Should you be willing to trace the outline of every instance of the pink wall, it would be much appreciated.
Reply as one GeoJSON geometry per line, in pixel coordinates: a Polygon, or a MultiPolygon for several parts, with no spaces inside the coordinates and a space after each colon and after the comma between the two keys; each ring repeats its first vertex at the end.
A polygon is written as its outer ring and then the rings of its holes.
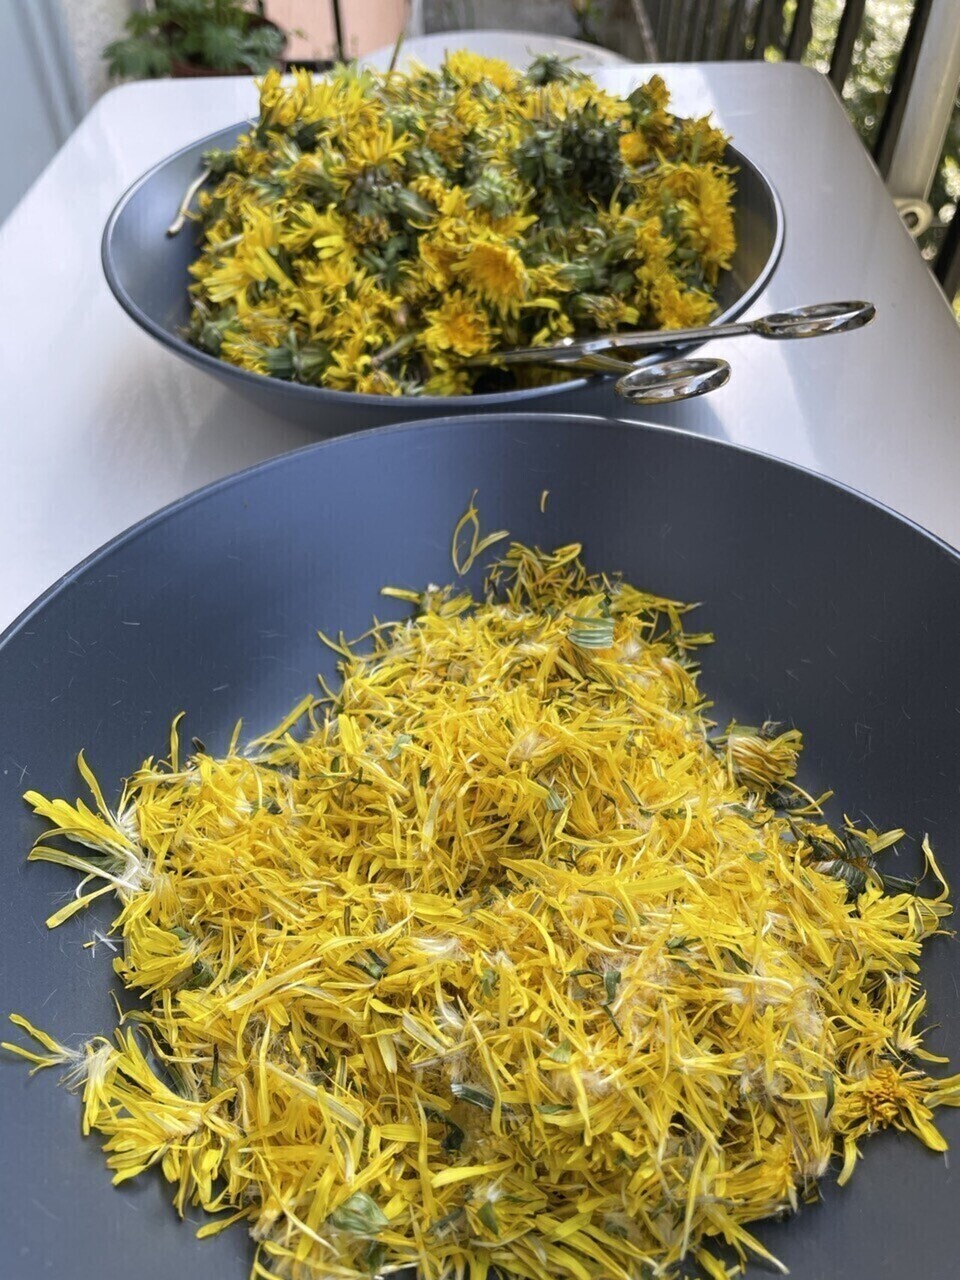
{"type": "MultiPolygon", "coordinates": [[[[298,58],[314,60],[333,57],[335,47],[335,31],[331,0],[267,0],[267,12],[272,19],[287,30],[299,29],[304,35],[291,38],[286,56],[294,60],[298,58]]],[[[356,57],[394,42],[406,18],[408,9],[407,0],[340,0],[340,9],[344,30],[345,53],[347,57],[356,57]]]]}

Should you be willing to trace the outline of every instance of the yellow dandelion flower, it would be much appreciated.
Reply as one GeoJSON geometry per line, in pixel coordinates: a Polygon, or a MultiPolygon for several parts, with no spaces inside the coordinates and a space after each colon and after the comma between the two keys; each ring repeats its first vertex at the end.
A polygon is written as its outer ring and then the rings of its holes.
{"type": "Polygon", "coordinates": [[[268,375],[270,371],[267,362],[267,351],[264,346],[245,335],[225,337],[220,349],[220,356],[224,361],[244,370],[262,375],[268,375]]]}
{"type": "Polygon", "coordinates": [[[526,294],[528,285],[527,272],[520,254],[516,248],[502,240],[491,238],[472,242],[462,257],[452,268],[468,289],[475,292],[502,313],[513,313],[526,294]]]}
{"type": "Polygon", "coordinates": [[[690,201],[696,199],[699,193],[698,168],[694,165],[684,162],[668,166],[660,176],[659,183],[661,190],[678,203],[685,200],[690,201]]]}
{"type": "Polygon", "coordinates": [[[356,390],[358,381],[370,372],[372,360],[370,352],[383,344],[383,326],[375,328],[369,325],[367,314],[361,310],[358,315],[356,311],[337,326],[341,336],[339,344],[331,350],[331,363],[325,374],[325,384],[339,390],[356,390]]]}
{"type": "Polygon", "coordinates": [[[574,323],[563,310],[557,308],[545,311],[542,327],[535,331],[530,341],[530,345],[534,346],[543,345],[553,345],[564,337],[573,336],[575,329],[574,323]]]}
{"type": "Polygon", "coordinates": [[[208,296],[215,303],[235,302],[242,311],[249,305],[248,291],[251,285],[271,282],[282,289],[293,288],[293,282],[282,265],[279,256],[282,216],[278,210],[270,210],[248,203],[242,209],[242,229],[239,233],[239,241],[230,254],[216,255],[204,278],[203,285],[208,296]]]}
{"type": "Polygon", "coordinates": [[[666,262],[675,251],[677,245],[663,234],[662,223],[658,215],[645,221],[636,229],[634,255],[643,263],[666,262]]]}
{"type": "Polygon", "coordinates": [[[538,222],[537,214],[524,214],[520,212],[511,212],[497,218],[491,214],[485,215],[490,229],[499,237],[509,240],[515,240],[523,236],[523,234],[538,222]]]}
{"type": "Polygon", "coordinates": [[[426,276],[433,288],[443,291],[455,280],[455,270],[464,252],[463,245],[452,240],[439,231],[420,237],[418,248],[419,256],[426,276]]]}
{"type": "Polygon", "coordinates": [[[316,79],[307,71],[294,69],[292,85],[286,86],[281,79],[278,85],[272,70],[261,82],[261,118],[270,129],[288,130],[301,124],[314,125],[322,124],[331,139],[341,142],[359,129],[375,126],[378,114],[371,96],[372,79],[365,79],[338,68],[327,77],[316,79]]]}
{"type": "Polygon", "coordinates": [[[545,85],[538,86],[526,95],[524,100],[518,103],[518,111],[523,119],[541,121],[553,118],[559,120],[566,118],[572,105],[572,100],[566,86],[559,82],[552,82],[545,85]]]}
{"type": "Polygon", "coordinates": [[[633,99],[638,100],[640,120],[652,146],[666,155],[673,155],[676,149],[676,142],[674,134],[673,119],[667,110],[669,99],[669,91],[661,76],[655,75],[631,95],[633,99]]]}
{"type": "Polygon", "coordinates": [[[619,142],[620,153],[624,163],[631,167],[636,167],[646,162],[651,157],[651,148],[643,132],[636,130],[631,130],[621,135],[619,142]]]}
{"type": "Polygon", "coordinates": [[[613,122],[621,121],[630,114],[630,107],[627,101],[615,95],[599,91],[592,81],[588,80],[560,85],[567,105],[567,112],[580,111],[588,107],[593,107],[601,118],[613,122]]]}
{"type": "Polygon", "coordinates": [[[443,161],[453,166],[458,163],[461,153],[468,126],[450,111],[443,111],[436,114],[424,135],[424,144],[443,161]]]}
{"type": "Polygon", "coordinates": [[[712,282],[716,279],[718,270],[729,268],[736,246],[736,236],[732,208],[733,182],[728,176],[715,170],[705,169],[698,172],[695,197],[689,202],[681,202],[683,227],[690,236],[692,245],[708,269],[707,276],[712,282]]]}
{"type": "Polygon", "coordinates": [[[326,325],[331,305],[335,305],[345,285],[326,289],[319,283],[313,284],[305,282],[303,286],[290,295],[288,302],[290,317],[298,320],[306,326],[308,336],[312,341],[322,335],[326,325]]]}
{"type": "Polygon", "coordinates": [[[464,49],[448,53],[444,67],[445,72],[455,83],[465,86],[472,87],[486,81],[501,90],[510,91],[516,87],[520,78],[518,71],[505,62],[499,59],[485,57],[464,49]]]}
{"type": "Polygon", "coordinates": [[[172,930],[161,927],[145,916],[133,921],[126,931],[125,955],[116,957],[113,966],[115,971],[128,986],[140,988],[147,994],[162,988],[179,986],[189,978],[199,957],[199,949],[195,940],[190,938],[185,939],[172,930]],[[131,953],[137,956],[136,965],[131,964],[131,953]]]}
{"type": "Polygon", "coordinates": [[[281,345],[289,331],[289,316],[281,314],[279,308],[267,308],[263,306],[247,311],[238,317],[238,325],[246,335],[256,342],[268,346],[275,347],[281,345]]]}
{"type": "Polygon", "coordinates": [[[451,108],[452,115],[458,124],[464,137],[472,131],[478,133],[487,129],[490,115],[489,105],[477,97],[472,88],[462,88],[455,93],[451,108]]]}
{"type": "MultiPolygon", "coordinates": [[[[347,291],[350,286],[361,282],[367,275],[366,269],[357,265],[352,250],[335,257],[325,258],[303,269],[300,274],[301,283],[309,289],[319,290],[329,295],[339,295],[347,291]]],[[[296,308],[299,294],[295,292],[290,297],[288,305],[296,308]]]]}
{"type": "Polygon", "coordinates": [[[664,80],[659,74],[654,74],[642,87],[643,96],[657,109],[665,111],[669,103],[669,90],[664,80]]]}
{"type": "Polygon", "coordinates": [[[343,139],[343,160],[339,170],[353,177],[366,169],[382,166],[396,168],[401,164],[406,153],[414,144],[414,139],[405,133],[395,137],[392,124],[388,117],[371,127],[356,130],[343,139]]]}
{"type": "Polygon", "coordinates": [[[370,93],[370,84],[359,77],[335,71],[332,76],[318,79],[311,77],[309,87],[305,93],[302,119],[306,122],[321,122],[330,127],[338,138],[345,137],[360,124],[368,126],[376,120],[376,104],[370,93]]]}
{"type": "Polygon", "coordinates": [[[211,254],[216,255],[228,249],[233,242],[234,228],[230,219],[226,217],[209,220],[204,236],[205,246],[211,254]]]}
{"type": "Polygon", "coordinates": [[[433,371],[424,384],[424,394],[432,396],[448,396],[467,395],[471,392],[472,382],[468,370],[447,363],[440,358],[433,362],[433,371]]]}
{"type": "MultiPolygon", "coordinates": [[[[717,309],[713,299],[704,292],[684,285],[671,271],[664,269],[656,272],[649,286],[649,301],[656,323],[666,329],[696,327],[708,322],[717,309]]],[[[642,268],[639,273],[642,278],[646,269],[642,268]]]]}
{"type": "Polygon", "coordinates": [[[476,217],[469,203],[468,193],[458,184],[452,184],[437,203],[438,215],[436,230],[441,234],[462,238],[469,234],[468,222],[476,217]]]}
{"type": "Polygon", "coordinates": [[[276,68],[270,68],[258,83],[261,121],[268,128],[272,126],[289,126],[296,118],[296,103],[285,89],[280,71],[276,68]]]}
{"type": "Polygon", "coordinates": [[[358,393],[374,395],[399,396],[402,392],[400,385],[393,377],[381,369],[375,369],[358,377],[354,388],[358,393]]]}
{"type": "Polygon", "coordinates": [[[454,290],[444,300],[438,309],[425,311],[425,319],[429,322],[423,334],[423,342],[430,353],[449,351],[466,358],[491,351],[495,343],[496,331],[492,329],[486,312],[460,290],[454,290]]]}
{"type": "Polygon", "coordinates": [[[350,237],[351,228],[347,219],[332,206],[322,211],[306,201],[290,207],[279,239],[284,247],[296,253],[311,247],[318,258],[322,260],[333,257],[345,257],[352,262],[356,256],[350,237]]]}
{"type": "Polygon", "coordinates": [[[580,311],[587,316],[598,331],[605,332],[624,327],[636,327],[639,321],[639,312],[636,306],[629,303],[622,297],[610,295],[581,295],[580,311]]]}
{"type": "Polygon", "coordinates": [[[875,1130],[890,1127],[915,1134],[931,1149],[938,1152],[947,1150],[947,1143],[932,1121],[932,1105],[957,1105],[960,1077],[956,1076],[937,1081],[917,1071],[897,1067],[891,1064],[879,1065],[863,1079],[849,1086],[839,1104],[844,1125],[854,1139],[875,1130]]]}
{"type": "Polygon", "coordinates": [[[726,151],[727,139],[723,132],[712,126],[708,118],[682,120],[680,127],[681,151],[694,162],[718,162],[722,160],[726,151]]]}
{"type": "Polygon", "coordinates": [[[528,277],[530,292],[536,297],[550,297],[556,305],[554,309],[563,310],[555,295],[562,295],[570,290],[571,286],[569,282],[564,279],[562,273],[562,264],[557,262],[539,264],[528,269],[528,277]]]}
{"type": "Polygon", "coordinates": [[[420,306],[435,298],[437,292],[433,270],[423,258],[405,263],[399,275],[397,286],[397,293],[404,302],[414,306],[420,306]]]}
{"type": "Polygon", "coordinates": [[[430,201],[439,209],[443,206],[448,194],[449,189],[442,179],[430,174],[421,174],[413,178],[409,186],[419,195],[430,201]]]}
{"type": "Polygon", "coordinates": [[[356,246],[380,245],[385,244],[390,237],[390,222],[386,216],[379,214],[357,216],[352,221],[352,235],[356,246]]]}
{"type": "Polygon", "coordinates": [[[343,296],[331,311],[326,328],[326,335],[335,342],[356,337],[373,349],[385,344],[388,332],[386,323],[393,308],[385,296],[375,290],[356,296],[343,296]]]}

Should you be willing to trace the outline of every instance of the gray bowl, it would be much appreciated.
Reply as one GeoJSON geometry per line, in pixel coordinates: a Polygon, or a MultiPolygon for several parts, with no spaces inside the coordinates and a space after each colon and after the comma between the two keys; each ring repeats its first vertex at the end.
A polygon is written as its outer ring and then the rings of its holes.
{"type": "MultiPolygon", "coordinates": [[[[398,428],[315,444],[208,487],[134,527],[67,575],[0,638],[0,848],[0,1017],[14,1009],[66,1043],[115,1026],[109,954],[82,950],[95,927],[106,933],[118,907],[106,897],[50,935],[41,922],[72,890],[78,877],[61,867],[22,861],[43,826],[20,797],[27,786],[48,795],[77,796],[76,750],[83,746],[111,801],[137,761],[166,754],[171,718],[186,710],[181,742],[196,734],[220,753],[242,715],[245,739],[274,725],[322,676],[336,685],[336,654],[318,642],[315,629],[358,635],[372,619],[408,616],[409,608],[379,595],[381,585],[450,581],[450,531],[476,487],[483,525],[549,548],[581,539],[592,568],[622,571],[639,586],[679,599],[704,601],[694,626],[716,633],[717,644],[702,650],[704,692],[715,700],[715,721],[795,720],[805,733],[800,782],[814,795],[835,786],[834,818],[846,812],[882,830],[901,825],[915,837],[927,833],[954,888],[960,880],[960,791],[958,787],[960,554],[868,499],[811,473],[750,451],[675,430],[573,417],[492,414],[398,428]]],[[[30,1080],[24,1063],[0,1053],[0,1275],[11,1280],[247,1280],[252,1245],[239,1225],[201,1244],[192,1233],[206,1219],[194,1208],[179,1222],[157,1170],[113,1189],[96,1139],[79,1140],[79,1102],[45,1072],[30,1080]]],[[[892,1129],[866,1141],[855,1177],[841,1192],[827,1179],[822,1202],[785,1221],[760,1223],[756,1234],[799,1280],[947,1280],[960,1274],[960,1111],[944,1109],[936,1117],[954,1152],[950,1164],[892,1129]]],[[[924,946],[921,977],[929,995],[930,1047],[960,1067],[960,943],[944,935],[924,946]]],[[[883,868],[907,877],[921,868],[916,844],[909,842],[883,868]]],[[[750,1280],[775,1280],[759,1259],[747,1269],[750,1280]]],[[[468,585],[481,589],[479,565],[468,585]]],[[[14,1027],[3,1038],[25,1042],[14,1027]]]]}
{"type": "MultiPolygon", "coordinates": [[[[326,436],[398,422],[452,414],[546,408],[546,402],[562,394],[562,410],[620,417],[629,416],[629,406],[614,393],[612,377],[575,378],[545,387],[467,396],[375,396],[302,385],[242,370],[197,349],[182,336],[189,319],[188,268],[198,253],[197,240],[190,223],[175,237],[165,235],[186,190],[201,171],[202,155],[211,148],[228,150],[251,125],[246,120],[194,142],[152,167],[125,192],[109,217],[102,238],[102,262],[108,284],[118,301],[136,323],[176,354],[218,378],[271,413],[309,427],[326,436]]],[[[734,148],[728,147],[725,161],[738,169],[734,210],[738,244],[730,270],[723,275],[717,292],[721,311],[712,323],[719,324],[740,315],[765,287],[778,262],[784,240],[784,216],[780,199],[765,174],[734,148]]],[[[651,353],[643,363],[665,358],[676,351],[668,345],[662,351],[651,353]]]]}

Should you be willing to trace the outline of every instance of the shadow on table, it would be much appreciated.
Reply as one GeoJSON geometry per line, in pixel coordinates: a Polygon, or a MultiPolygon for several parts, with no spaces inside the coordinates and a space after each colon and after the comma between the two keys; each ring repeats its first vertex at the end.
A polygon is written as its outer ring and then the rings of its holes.
{"type": "MultiPolygon", "coordinates": [[[[217,388],[204,411],[204,422],[195,428],[185,461],[201,475],[226,474],[293,449],[332,438],[319,427],[316,432],[266,412],[227,388],[217,388]],[[224,470],[224,458],[229,458],[229,468],[224,470]]],[[[549,416],[553,414],[599,416],[669,426],[721,440],[730,438],[722,420],[707,398],[658,407],[634,406],[617,397],[608,386],[589,398],[557,396],[537,410],[549,416]]],[[[490,416],[503,416],[493,411],[490,416]]]]}
{"type": "MultiPolygon", "coordinates": [[[[264,411],[230,390],[217,386],[204,408],[201,420],[197,422],[185,454],[185,464],[204,477],[230,474],[268,459],[323,439],[323,435],[264,411]]],[[[213,386],[204,378],[204,385],[213,386]]]]}

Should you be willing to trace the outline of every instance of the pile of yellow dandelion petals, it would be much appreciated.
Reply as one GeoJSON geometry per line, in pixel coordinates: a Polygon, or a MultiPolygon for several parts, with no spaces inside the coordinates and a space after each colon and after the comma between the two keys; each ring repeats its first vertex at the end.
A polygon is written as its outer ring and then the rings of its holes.
{"type": "Polygon", "coordinates": [[[932,852],[924,850],[935,897],[883,885],[872,858],[903,833],[829,829],[816,805],[793,785],[800,734],[770,726],[710,735],[693,655],[710,637],[682,632],[683,606],[583,570],[576,545],[547,554],[513,544],[479,602],[453,590],[391,593],[418,603],[414,619],[375,628],[367,656],[345,652],[336,703],[304,703],[268,739],[218,759],[204,753],[143,765],[111,814],[85,764],[97,808],[28,796],[37,811],[86,852],[61,853],[51,835],[32,854],[103,879],[120,897],[118,975],[145,1000],[111,1038],[72,1052],[17,1018],[41,1047],[17,1050],[39,1065],[67,1064],[84,1097],[84,1132],[100,1132],[117,1182],[159,1165],[177,1203],[227,1214],[200,1234],[241,1218],[257,1242],[255,1276],[354,1279],[413,1263],[428,1280],[502,1273],[531,1280],[639,1280],[693,1259],[715,1280],[736,1273],[738,1256],[767,1255],[748,1225],[812,1199],[833,1157],[848,1179],[864,1136],[890,1124],[943,1151],[931,1109],[960,1101],[960,1078],[934,1080],[923,1065],[918,955],[950,909],[932,852]]]}
{"type": "MultiPolygon", "coordinates": [[[[504,347],[551,344],[568,335],[630,327],[673,328],[704,323],[715,313],[715,285],[734,254],[733,179],[723,160],[727,138],[707,122],[671,116],[666,88],[657,76],[624,100],[556,58],[538,58],[525,73],[463,50],[449,55],[442,70],[383,73],[342,66],[320,80],[299,70],[288,87],[274,71],[260,82],[260,120],[233,150],[207,156],[213,182],[200,194],[201,251],[193,266],[191,341],[244,370],[334,389],[381,395],[470,393],[480,373],[463,361],[504,347]]],[[[541,369],[524,372],[527,381],[549,381],[559,375],[541,369]]]]}

